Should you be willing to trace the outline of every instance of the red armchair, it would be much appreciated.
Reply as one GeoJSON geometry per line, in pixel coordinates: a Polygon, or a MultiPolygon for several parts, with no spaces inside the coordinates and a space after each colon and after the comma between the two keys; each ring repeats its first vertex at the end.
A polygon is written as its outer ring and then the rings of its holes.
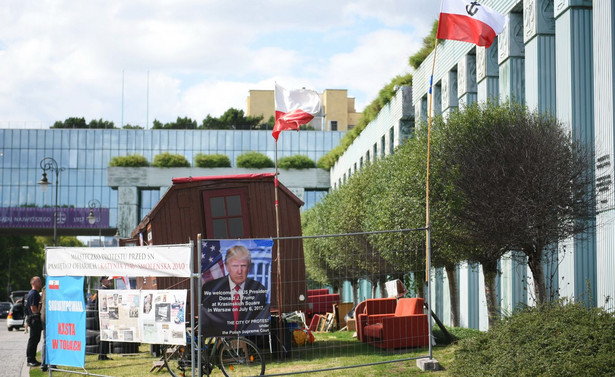
{"type": "Polygon", "coordinates": [[[356,327],[358,340],[365,341],[363,329],[368,323],[368,318],[370,317],[377,318],[383,315],[392,315],[395,310],[397,300],[394,298],[377,298],[375,299],[368,299],[358,304],[355,310],[356,327]]]}
{"type": "Polygon", "coordinates": [[[387,315],[367,316],[367,323],[363,328],[363,337],[365,341],[377,347],[387,349],[392,349],[410,347],[428,346],[429,343],[428,320],[427,314],[423,314],[423,306],[424,300],[421,298],[402,298],[398,300],[397,305],[393,313],[387,315]]]}

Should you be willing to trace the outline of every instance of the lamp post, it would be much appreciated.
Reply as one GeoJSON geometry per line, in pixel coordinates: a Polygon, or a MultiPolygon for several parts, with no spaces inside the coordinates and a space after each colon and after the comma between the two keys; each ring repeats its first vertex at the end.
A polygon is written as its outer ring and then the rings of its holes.
{"type": "Polygon", "coordinates": [[[92,199],[88,202],[88,206],[90,209],[89,214],[87,217],[89,224],[93,225],[94,224],[98,221],[99,229],[99,246],[102,246],[101,236],[102,218],[101,213],[101,209],[102,205],[100,201],[96,199],[92,199]],[[94,214],[94,209],[97,209],[98,216],[97,218],[94,214]]]}
{"type": "Polygon", "coordinates": [[[58,203],[59,181],[59,172],[66,169],[62,167],[58,167],[57,161],[50,157],[44,157],[40,162],[40,166],[43,171],[41,179],[38,183],[40,186],[42,191],[45,192],[48,188],[48,186],[52,183],[48,181],[46,172],[49,170],[55,172],[56,178],[55,186],[56,186],[55,196],[54,215],[53,232],[54,230],[54,246],[57,246],[57,231],[58,203]]]}

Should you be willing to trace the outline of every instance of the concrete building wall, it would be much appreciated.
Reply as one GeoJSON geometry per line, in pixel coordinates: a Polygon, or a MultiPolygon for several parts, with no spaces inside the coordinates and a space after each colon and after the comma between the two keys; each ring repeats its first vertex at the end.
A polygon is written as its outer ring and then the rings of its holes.
{"type": "MultiPolygon", "coordinates": [[[[552,248],[558,254],[546,268],[550,280],[547,284],[548,293],[559,291],[559,295],[583,300],[587,297],[596,297],[595,304],[612,309],[615,286],[611,284],[615,266],[614,250],[615,244],[615,202],[613,189],[615,96],[614,60],[615,6],[612,1],[568,0],[485,0],[484,4],[508,16],[509,21],[504,31],[489,50],[459,41],[443,41],[438,48],[433,80],[434,86],[433,112],[445,114],[468,102],[468,93],[472,93],[466,75],[473,56],[476,60],[477,100],[482,101],[492,98],[522,102],[530,108],[553,113],[567,125],[575,138],[586,145],[595,147],[596,161],[596,184],[598,192],[596,228],[581,239],[567,240],[552,248]]],[[[524,261],[511,253],[501,261],[499,293],[502,311],[509,314],[518,304],[533,304],[533,282],[524,261]]],[[[433,52],[415,72],[413,79],[413,105],[416,119],[426,119],[429,87],[433,58],[433,52]]],[[[460,297],[464,298],[461,316],[468,325],[472,326],[478,312],[478,327],[484,329],[485,313],[484,292],[480,292],[478,308],[470,292],[471,272],[462,272],[464,284],[460,284],[460,297]]]]}

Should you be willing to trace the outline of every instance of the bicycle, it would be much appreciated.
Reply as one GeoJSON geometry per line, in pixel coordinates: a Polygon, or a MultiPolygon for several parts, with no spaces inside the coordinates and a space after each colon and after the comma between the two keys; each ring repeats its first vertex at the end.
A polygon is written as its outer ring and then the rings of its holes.
{"type": "MultiPolygon", "coordinates": [[[[265,371],[265,360],[255,343],[244,337],[216,337],[204,339],[201,350],[202,360],[200,374],[197,370],[197,376],[209,376],[215,367],[219,368],[226,377],[263,375],[265,371]]],[[[176,345],[165,346],[162,351],[164,363],[170,373],[174,377],[191,377],[192,363],[190,345],[196,338],[192,336],[190,330],[187,330],[186,338],[187,342],[186,346],[176,345]]]]}

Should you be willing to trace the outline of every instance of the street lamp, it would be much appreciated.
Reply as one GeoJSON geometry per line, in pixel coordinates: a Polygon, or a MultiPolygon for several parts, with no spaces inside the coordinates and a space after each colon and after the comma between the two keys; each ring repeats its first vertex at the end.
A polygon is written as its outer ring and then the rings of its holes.
{"type": "Polygon", "coordinates": [[[100,201],[96,199],[92,199],[88,202],[88,206],[90,209],[89,214],[87,217],[89,224],[93,225],[94,224],[98,221],[99,227],[99,246],[102,246],[101,236],[102,218],[101,213],[102,205],[100,201]],[[97,209],[98,214],[98,218],[94,214],[94,209],[97,209]]]}
{"type": "Polygon", "coordinates": [[[53,226],[54,234],[54,246],[57,246],[57,231],[58,203],[59,181],[59,172],[66,170],[63,167],[59,168],[56,160],[50,157],[44,157],[40,162],[40,166],[43,171],[41,179],[38,183],[40,186],[42,191],[45,192],[48,188],[51,183],[48,180],[46,171],[50,170],[55,173],[56,177],[56,183],[55,181],[56,189],[55,194],[54,217],[54,222],[53,226]]]}

